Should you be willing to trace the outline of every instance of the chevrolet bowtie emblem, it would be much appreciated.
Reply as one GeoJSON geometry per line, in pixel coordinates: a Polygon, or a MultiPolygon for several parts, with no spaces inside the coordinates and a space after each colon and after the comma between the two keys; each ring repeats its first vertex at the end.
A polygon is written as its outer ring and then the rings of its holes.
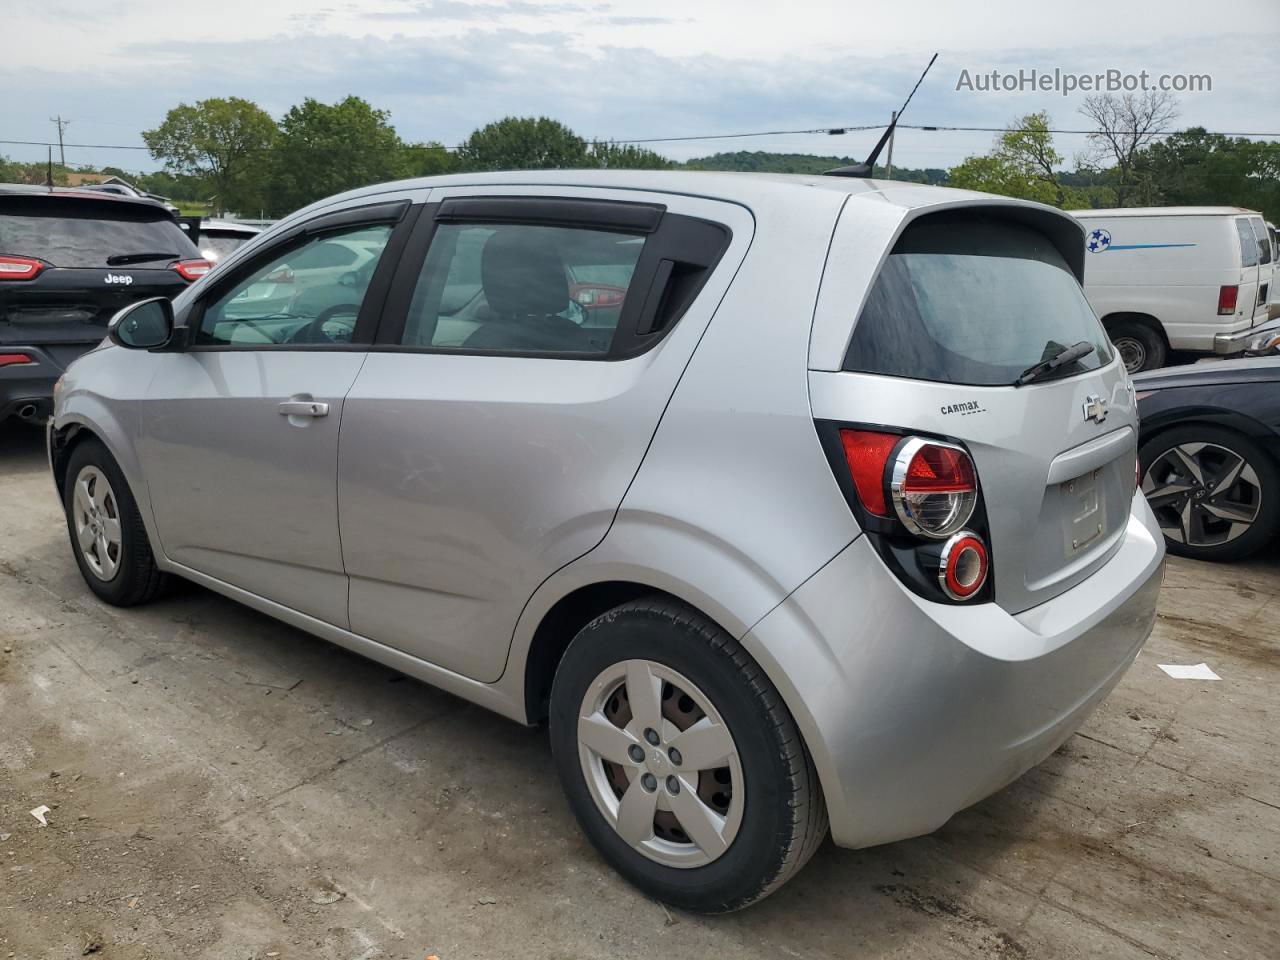
{"type": "Polygon", "coordinates": [[[1086,399],[1083,405],[1083,415],[1086,420],[1093,420],[1101,424],[1106,419],[1108,411],[1108,403],[1103,397],[1096,395],[1089,395],[1086,399]]]}

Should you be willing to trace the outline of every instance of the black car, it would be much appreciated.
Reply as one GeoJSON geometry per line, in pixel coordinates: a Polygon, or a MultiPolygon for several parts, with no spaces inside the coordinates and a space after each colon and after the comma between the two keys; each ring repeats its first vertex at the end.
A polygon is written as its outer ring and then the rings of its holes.
{"type": "Polygon", "coordinates": [[[53,384],[70,362],[103,340],[110,317],[127,304],[157,296],[174,297],[210,268],[168,208],[149,199],[73,189],[0,184],[0,421],[14,415],[35,422],[50,413],[53,384]]]}
{"type": "Polygon", "coordinates": [[[1133,376],[1141,418],[1140,464],[1143,490],[1159,522],[1171,552],[1203,560],[1235,560],[1264,547],[1280,530],[1280,356],[1218,362],[1152,371],[1133,376]]]}

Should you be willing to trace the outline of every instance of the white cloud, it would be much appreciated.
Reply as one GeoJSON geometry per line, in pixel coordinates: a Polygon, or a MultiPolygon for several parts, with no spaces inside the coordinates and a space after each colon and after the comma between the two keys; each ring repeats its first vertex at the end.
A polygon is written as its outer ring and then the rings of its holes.
{"type": "MultiPolygon", "coordinates": [[[[233,94],[253,99],[277,115],[307,95],[331,101],[353,92],[390,111],[403,137],[456,142],[477,126],[507,114],[545,114],[566,121],[583,135],[622,138],[816,127],[886,121],[935,48],[942,53],[906,118],[919,123],[998,126],[1025,112],[1046,108],[1060,127],[1084,125],[1075,111],[1080,99],[1041,93],[985,94],[955,91],[959,73],[1022,68],[1210,73],[1213,92],[1182,97],[1182,122],[1218,129],[1280,132],[1280,99],[1263,87],[1274,70],[1264,36],[1278,34],[1280,7],[1272,0],[1222,0],[1210,11],[1198,0],[1084,2],[1036,9],[1022,0],[997,0],[979,7],[919,1],[904,7],[812,0],[803,3],[552,0],[383,0],[377,3],[224,0],[194,16],[179,16],[168,1],[140,0],[104,16],[100,3],[62,1],[30,7],[8,24],[0,84],[23,95],[0,100],[0,129],[14,139],[49,139],[51,114],[71,117],[70,142],[133,143],[177,101],[233,94]]],[[[876,134],[796,136],[661,145],[662,152],[680,158],[726,149],[755,149],[863,155],[876,134]]],[[[894,161],[907,166],[946,166],[989,145],[992,135],[901,131],[894,161]]],[[[67,159],[150,167],[146,154],[72,149],[67,159]]],[[[1058,149],[1069,156],[1083,145],[1080,137],[1062,137],[1058,149]]],[[[0,145],[0,152],[33,158],[44,151],[0,145]]]]}

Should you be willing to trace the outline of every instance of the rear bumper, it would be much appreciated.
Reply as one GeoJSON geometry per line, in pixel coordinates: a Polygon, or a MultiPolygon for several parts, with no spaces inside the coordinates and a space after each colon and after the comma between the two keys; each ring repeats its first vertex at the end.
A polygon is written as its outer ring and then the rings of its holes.
{"type": "Polygon", "coordinates": [[[1245,352],[1252,352],[1263,349],[1266,342],[1280,335],[1280,322],[1275,323],[1264,320],[1247,329],[1232,333],[1220,333],[1214,336],[1213,353],[1221,355],[1230,355],[1245,352]]]}
{"type": "MultiPolygon", "coordinates": [[[[42,422],[52,414],[53,385],[66,369],[47,350],[40,346],[6,345],[0,346],[0,352],[26,354],[35,362],[28,364],[16,364],[0,367],[0,422],[13,416],[36,423],[42,422]]],[[[84,352],[93,348],[94,344],[85,343],[84,352]]]]}
{"type": "Polygon", "coordinates": [[[904,590],[863,538],[859,538],[765,618],[743,640],[782,691],[802,729],[821,778],[836,844],[858,848],[915,836],[937,829],[957,812],[996,791],[1045,758],[1070,736],[1121,678],[1151,632],[1163,571],[1164,543],[1141,495],[1136,496],[1120,549],[1099,572],[1054,599],[1013,617],[991,602],[970,608],[929,603],[904,590]]]}

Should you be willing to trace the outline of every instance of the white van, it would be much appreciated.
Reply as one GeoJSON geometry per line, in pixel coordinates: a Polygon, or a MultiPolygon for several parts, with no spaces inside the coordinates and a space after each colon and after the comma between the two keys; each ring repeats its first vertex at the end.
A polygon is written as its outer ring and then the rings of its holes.
{"type": "Polygon", "coordinates": [[[1131,372],[1163,366],[1172,351],[1196,354],[1237,354],[1252,348],[1262,337],[1267,323],[1274,257],[1271,241],[1262,215],[1236,207],[1167,207],[1070,211],[1085,225],[1086,264],[1084,286],[1088,298],[1131,372]]]}

